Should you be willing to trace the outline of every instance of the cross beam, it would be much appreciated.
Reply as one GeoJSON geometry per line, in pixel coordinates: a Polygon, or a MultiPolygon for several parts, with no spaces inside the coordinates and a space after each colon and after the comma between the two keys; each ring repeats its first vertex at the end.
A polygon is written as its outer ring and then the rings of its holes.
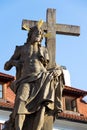
{"type": "MultiPolygon", "coordinates": [[[[44,22],[42,27],[45,32],[50,32],[51,34],[51,36],[46,39],[46,45],[48,49],[50,59],[49,68],[50,68],[54,67],[56,63],[55,60],[55,55],[56,49],[55,51],[56,47],[56,34],[61,34],[65,35],[78,36],[80,35],[80,27],[78,26],[73,25],[61,24],[57,24],[56,21],[56,10],[54,9],[47,9],[46,18],[46,22],[44,22]]],[[[25,24],[29,26],[30,27],[34,26],[36,25],[38,21],[27,20],[23,20],[22,23],[22,29],[24,29],[23,26],[25,24]]]]}

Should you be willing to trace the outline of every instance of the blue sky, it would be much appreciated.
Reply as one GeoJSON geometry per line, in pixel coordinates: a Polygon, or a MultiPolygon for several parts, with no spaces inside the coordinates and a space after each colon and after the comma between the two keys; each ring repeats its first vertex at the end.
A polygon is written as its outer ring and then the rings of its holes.
{"type": "Polygon", "coordinates": [[[17,45],[22,45],[26,41],[27,35],[27,31],[25,31],[21,30],[21,27],[22,19],[37,20],[43,19],[45,22],[46,18],[46,12],[47,8],[52,8],[56,9],[56,22],[58,23],[65,24],[76,25],[80,26],[80,36],[78,37],[71,36],[57,35],[56,38],[56,63],[62,65],[66,66],[70,73],[71,77],[71,86],[75,87],[80,89],[87,90],[87,42],[87,0],[30,0],[32,1],[26,0],[14,0],[16,1],[8,0],[0,0],[0,72],[6,73],[8,74],[15,75],[15,71],[14,67],[11,71],[7,71],[3,70],[4,64],[12,55],[15,49],[16,44],[17,45]]]}

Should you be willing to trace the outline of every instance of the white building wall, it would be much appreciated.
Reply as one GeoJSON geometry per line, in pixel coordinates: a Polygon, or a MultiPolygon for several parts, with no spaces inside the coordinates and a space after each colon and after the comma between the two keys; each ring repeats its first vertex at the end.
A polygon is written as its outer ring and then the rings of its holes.
{"type": "Polygon", "coordinates": [[[65,68],[67,67],[62,67],[63,69],[63,71],[65,83],[66,86],[71,86],[71,84],[70,73],[68,69],[65,68]]]}
{"type": "Polygon", "coordinates": [[[9,119],[9,114],[10,116],[11,112],[12,111],[0,110],[0,123],[2,123],[2,124],[9,119]]]}
{"type": "Polygon", "coordinates": [[[87,124],[85,123],[80,123],[72,121],[65,120],[61,119],[59,119],[61,120],[57,119],[54,124],[54,129],[52,130],[87,130],[87,124]]]}

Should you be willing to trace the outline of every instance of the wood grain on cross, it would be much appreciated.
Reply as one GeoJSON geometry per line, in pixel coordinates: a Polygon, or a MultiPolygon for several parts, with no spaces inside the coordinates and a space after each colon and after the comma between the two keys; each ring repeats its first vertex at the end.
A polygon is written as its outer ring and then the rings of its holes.
{"type": "MultiPolygon", "coordinates": [[[[80,27],[78,26],[71,25],[61,24],[57,24],[56,21],[56,10],[54,9],[47,9],[46,18],[46,22],[44,22],[42,27],[45,32],[50,32],[51,34],[51,36],[46,39],[46,45],[48,49],[50,59],[49,68],[50,68],[54,67],[56,63],[55,61],[56,45],[56,34],[61,34],[65,35],[78,36],[80,35],[80,27]]],[[[22,23],[22,29],[24,29],[23,26],[25,24],[30,27],[31,27],[36,25],[38,21],[27,20],[23,20],[22,23]]]]}

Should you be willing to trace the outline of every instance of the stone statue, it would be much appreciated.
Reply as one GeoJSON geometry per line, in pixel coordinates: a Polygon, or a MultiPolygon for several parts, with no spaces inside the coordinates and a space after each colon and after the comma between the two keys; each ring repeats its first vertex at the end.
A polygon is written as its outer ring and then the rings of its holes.
{"type": "Polygon", "coordinates": [[[21,46],[17,46],[13,55],[10,59],[10,60],[6,62],[4,68],[6,70],[10,70],[14,65],[16,68],[16,80],[11,84],[11,88],[14,92],[16,95],[15,103],[13,111],[9,118],[9,119],[5,124],[5,128],[2,130],[52,130],[53,124],[54,121],[57,114],[62,111],[62,100],[61,102],[63,86],[64,85],[63,74],[62,70],[60,66],[55,65],[54,68],[48,68],[49,60],[48,50],[47,50],[46,46],[42,46],[41,43],[42,40],[45,36],[44,31],[41,29],[42,25],[42,21],[39,21],[37,25],[33,27],[29,28],[29,31],[27,40],[25,44],[21,46]]]}

